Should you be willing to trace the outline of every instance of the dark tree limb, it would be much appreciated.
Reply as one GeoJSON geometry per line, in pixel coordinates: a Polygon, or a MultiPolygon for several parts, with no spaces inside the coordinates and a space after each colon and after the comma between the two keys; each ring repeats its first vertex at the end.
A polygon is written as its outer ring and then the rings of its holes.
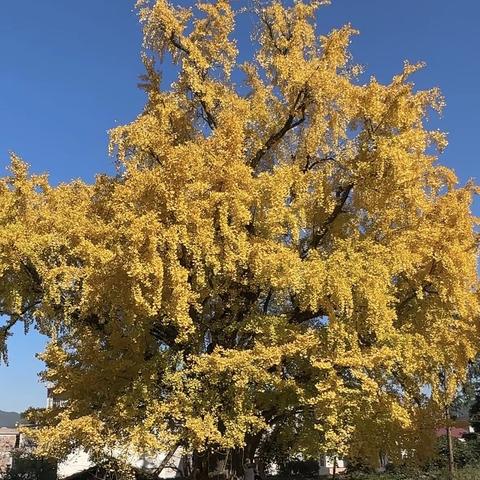
{"type": "MultiPolygon", "coordinates": [[[[202,116],[212,130],[213,130],[217,127],[217,123],[215,118],[211,111],[208,108],[205,102],[201,93],[192,89],[192,95],[198,99],[201,107],[204,114],[202,116]]],[[[184,45],[180,39],[172,32],[169,38],[172,45],[180,51],[186,56],[190,58],[191,54],[190,49],[184,45]]],[[[206,71],[202,69],[193,61],[192,63],[199,72],[201,77],[204,79],[206,78],[206,71]]]]}
{"type": "MultiPolygon", "coordinates": [[[[418,297],[417,293],[418,289],[414,289],[416,290],[413,290],[406,296],[397,303],[397,309],[402,309],[407,306],[409,302],[418,297]]],[[[429,295],[433,295],[438,294],[437,290],[433,288],[433,284],[434,283],[428,282],[419,288],[421,289],[423,293],[425,293],[429,295]]]]}
{"type": "Polygon", "coordinates": [[[337,192],[337,202],[334,208],[321,227],[314,228],[310,244],[310,247],[301,253],[302,258],[305,258],[310,248],[311,249],[316,249],[319,245],[321,241],[325,236],[328,232],[330,226],[337,218],[343,210],[343,208],[348,198],[353,187],[353,182],[337,192]]]}
{"type": "Polygon", "coordinates": [[[34,308],[42,302],[39,300],[32,303],[23,308],[21,312],[17,314],[4,310],[0,310],[0,315],[4,315],[10,317],[5,324],[0,327],[0,358],[8,365],[8,361],[7,344],[6,346],[7,339],[11,334],[10,330],[26,315],[34,308]]]}
{"type": "MultiPolygon", "coordinates": [[[[19,317],[10,317],[10,318],[5,324],[0,327],[0,346],[1,348],[2,344],[10,334],[10,331],[20,319],[19,317]]],[[[4,311],[0,312],[1,315],[8,315],[8,313],[4,311]]]]}
{"type": "Polygon", "coordinates": [[[302,168],[302,172],[305,173],[310,170],[311,170],[316,166],[322,163],[325,163],[329,161],[333,161],[336,159],[332,156],[328,156],[320,158],[318,158],[312,161],[312,157],[308,154],[306,158],[306,163],[304,167],[302,168]]]}
{"type": "Polygon", "coordinates": [[[420,397],[418,394],[414,394],[411,392],[409,392],[409,389],[405,382],[405,381],[401,373],[397,371],[392,371],[392,374],[394,378],[397,382],[403,391],[410,395],[418,407],[422,407],[422,402],[420,397]]]}
{"type": "Polygon", "coordinates": [[[270,288],[266,297],[263,307],[263,312],[264,314],[268,313],[268,309],[269,305],[272,295],[273,291],[272,288],[270,288]]]}
{"type": "Polygon", "coordinates": [[[297,305],[293,311],[291,315],[287,321],[291,324],[299,324],[304,323],[318,317],[324,316],[327,312],[321,307],[315,311],[309,309],[307,310],[301,310],[297,305]]]}
{"type": "Polygon", "coordinates": [[[38,300],[26,306],[18,313],[14,313],[10,311],[0,310],[0,315],[10,317],[6,324],[0,327],[0,331],[12,328],[16,322],[22,320],[23,315],[24,316],[41,303],[42,301],[38,300]]]}
{"type": "Polygon", "coordinates": [[[302,97],[303,99],[307,90],[303,89],[298,93],[290,113],[282,126],[278,130],[271,134],[262,147],[257,151],[249,162],[251,167],[255,170],[263,157],[276,145],[278,144],[288,131],[293,129],[302,124],[305,120],[305,103],[301,103],[302,97]],[[300,109],[303,115],[297,119],[297,112],[300,109]]]}
{"type": "Polygon", "coordinates": [[[425,281],[429,276],[433,274],[437,266],[437,262],[433,258],[430,263],[430,266],[426,265],[424,266],[429,269],[423,277],[421,285],[417,288],[411,288],[410,292],[405,296],[399,300],[396,306],[400,310],[409,304],[409,302],[418,297],[417,293],[419,289],[424,293],[428,295],[434,295],[439,293],[434,287],[433,282],[429,281],[425,281]]]}
{"type": "Polygon", "coordinates": [[[253,169],[257,167],[264,155],[270,151],[284,136],[288,131],[298,126],[304,122],[305,118],[303,116],[299,119],[295,121],[296,116],[294,114],[290,114],[284,124],[279,130],[275,132],[270,136],[262,147],[257,151],[252,159],[251,158],[250,164],[253,169]]]}
{"type": "Polygon", "coordinates": [[[200,99],[199,101],[204,113],[202,116],[207,123],[209,127],[213,130],[217,127],[217,123],[214,117],[210,111],[209,110],[204,100],[200,99]]]}
{"type": "Polygon", "coordinates": [[[263,15],[262,14],[259,18],[266,28],[271,41],[273,46],[277,51],[283,55],[287,55],[288,51],[288,47],[284,47],[282,48],[278,46],[273,30],[273,26],[271,22],[263,15]]]}
{"type": "Polygon", "coordinates": [[[162,471],[167,467],[169,462],[176,452],[180,446],[180,443],[177,443],[165,456],[158,467],[153,471],[152,477],[158,478],[162,471]]]}

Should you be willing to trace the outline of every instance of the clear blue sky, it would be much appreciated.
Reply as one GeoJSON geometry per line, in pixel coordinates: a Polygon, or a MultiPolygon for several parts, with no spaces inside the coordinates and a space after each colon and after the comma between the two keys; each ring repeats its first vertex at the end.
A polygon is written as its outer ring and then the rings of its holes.
{"type": "MultiPolygon", "coordinates": [[[[144,98],[136,86],[142,67],[139,60],[141,34],[133,9],[134,0],[23,0],[19,2],[0,2],[0,173],[8,165],[8,151],[14,150],[30,163],[35,172],[49,171],[54,183],[80,177],[91,182],[95,173],[113,171],[112,162],[107,155],[107,129],[130,120],[140,112],[144,98]]],[[[450,146],[440,161],[455,169],[463,182],[471,177],[480,177],[478,158],[480,127],[478,116],[480,112],[480,3],[476,0],[441,1],[435,0],[404,0],[400,2],[380,0],[333,0],[332,6],[320,10],[319,29],[324,32],[348,22],[360,30],[362,35],[355,37],[352,47],[355,60],[365,66],[367,73],[386,81],[401,69],[404,59],[427,61],[427,68],[415,77],[419,88],[439,86],[447,97],[447,107],[441,120],[432,119],[432,125],[449,132],[450,146]]],[[[34,331],[25,336],[18,330],[10,343],[10,367],[0,366],[0,409],[20,411],[30,405],[41,406],[45,404],[45,388],[38,383],[37,374],[42,365],[33,355],[42,349],[44,341],[34,331]]],[[[249,38],[240,36],[240,47],[249,49],[249,38]]]]}

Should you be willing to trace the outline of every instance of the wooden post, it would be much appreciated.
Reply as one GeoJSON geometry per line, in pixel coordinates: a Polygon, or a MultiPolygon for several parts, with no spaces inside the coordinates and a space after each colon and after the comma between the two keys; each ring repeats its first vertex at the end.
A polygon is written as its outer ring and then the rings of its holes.
{"type": "Polygon", "coordinates": [[[450,421],[451,421],[448,405],[445,409],[446,430],[447,438],[448,460],[448,474],[449,480],[455,480],[455,471],[454,452],[453,441],[450,421]]]}
{"type": "Polygon", "coordinates": [[[449,480],[454,480],[455,476],[454,455],[453,445],[453,441],[451,431],[451,426],[447,424],[446,432],[447,430],[447,434],[448,456],[448,468],[449,480]]]}

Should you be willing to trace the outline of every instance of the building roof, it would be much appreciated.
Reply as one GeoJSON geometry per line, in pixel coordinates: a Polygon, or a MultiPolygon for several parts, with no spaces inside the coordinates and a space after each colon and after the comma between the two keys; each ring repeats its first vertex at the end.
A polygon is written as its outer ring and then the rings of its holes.
{"type": "MultiPolygon", "coordinates": [[[[451,427],[451,436],[454,438],[461,438],[466,434],[470,433],[470,431],[468,427],[458,427],[455,426],[451,427]]],[[[447,434],[447,429],[445,428],[437,428],[435,432],[437,437],[446,436],[447,434]]]]}

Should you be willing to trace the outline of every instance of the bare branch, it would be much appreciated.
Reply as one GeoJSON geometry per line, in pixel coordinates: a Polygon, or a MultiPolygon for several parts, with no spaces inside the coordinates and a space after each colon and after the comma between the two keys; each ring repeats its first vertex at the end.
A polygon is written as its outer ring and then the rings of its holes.
{"type": "Polygon", "coordinates": [[[311,163],[312,157],[309,155],[307,155],[307,160],[305,165],[302,169],[302,172],[305,173],[310,170],[311,170],[316,166],[322,163],[325,163],[329,161],[333,161],[336,159],[332,156],[328,156],[316,159],[312,162],[311,163]]]}

